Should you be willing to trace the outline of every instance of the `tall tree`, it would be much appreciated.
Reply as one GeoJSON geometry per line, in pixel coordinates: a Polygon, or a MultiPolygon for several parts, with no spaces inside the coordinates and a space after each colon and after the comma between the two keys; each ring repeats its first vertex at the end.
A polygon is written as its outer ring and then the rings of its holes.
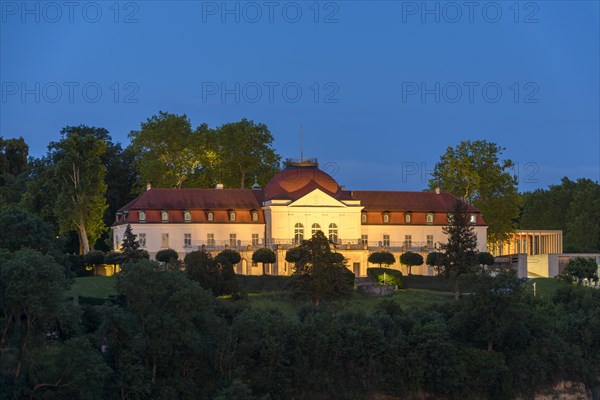
{"type": "Polygon", "coordinates": [[[13,175],[17,175],[25,171],[25,168],[27,164],[27,159],[29,151],[29,147],[22,137],[9,139],[3,139],[0,135],[0,175],[5,173],[13,175]]]}
{"type": "Polygon", "coordinates": [[[196,174],[203,165],[204,149],[202,135],[208,131],[207,125],[202,124],[194,131],[191,126],[191,122],[185,114],[181,115],[167,113],[161,111],[158,115],[154,115],[142,123],[140,131],[131,131],[129,135],[131,142],[131,150],[135,156],[135,163],[139,178],[139,182],[142,187],[148,182],[157,187],[182,187],[187,180],[196,174]]]}
{"type": "Polygon", "coordinates": [[[443,227],[443,233],[447,235],[448,240],[446,244],[442,244],[442,249],[445,251],[447,263],[443,268],[442,274],[454,280],[455,282],[455,299],[458,299],[460,293],[459,288],[458,279],[463,275],[472,273],[476,271],[478,261],[477,254],[477,238],[472,226],[469,221],[469,213],[467,204],[463,201],[457,200],[452,209],[450,220],[448,226],[443,227]]]}
{"type": "Polygon", "coordinates": [[[89,131],[96,129],[83,126],[77,127],[66,127],[62,131],[63,138],[58,142],[51,143],[49,147],[55,162],[55,170],[58,180],[60,191],[57,197],[54,210],[58,220],[60,230],[65,233],[73,228],[77,231],[80,243],[80,254],[86,254],[90,249],[90,242],[93,243],[101,235],[105,228],[103,219],[107,204],[104,196],[106,191],[106,184],[104,180],[106,171],[101,158],[106,150],[106,142],[89,131]]]}
{"type": "Polygon", "coordinates": [[[245,188],[251,186],[255,181],[264,186],[279,169],[280,157],[273,148],[273,136],[265,124],[254,122],[245,118],[238,122],[224,124],[216,129],[212,135],[214,139],[212,149],[220,156],[213,168],[214,174],[220,182],[229,187],[245,188]]]}
{"type": "Polygon", "coordinates": [[[516,221],[519,215],[519,196],[517,186],[517,177],[509,172],[515,166],[510,159],[500,160],[502,153],[505,149],[494,143],[483,140],[464,141],[453,148],[449,146],[435,167],[432,178],[429,182],[430,190],[438,187],[459,197],[476,207],[481,211],[485,220],[489,225],[488,234],[490,241],[505,240],[516,227],[516,221]]]}

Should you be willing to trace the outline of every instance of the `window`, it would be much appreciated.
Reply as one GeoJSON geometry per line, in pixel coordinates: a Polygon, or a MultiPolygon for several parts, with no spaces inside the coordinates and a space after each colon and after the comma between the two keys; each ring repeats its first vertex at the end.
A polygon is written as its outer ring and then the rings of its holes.
{"type": "Polygon", "coordinates": [[[189,223],[190,221],[191,223],[191,212],[189,211],[185,211],[184,214],[184,221],[189,223]]]}
{"type": "Polygon", "coordinates": [[[383,246],[385,247],[389,247],[390,245],[390,235],[388,234],[384,234],[383,237],[383,246]]]}
{"type": "Polygon", "coordinates": [[[299,223],[295,223],[294,234],[294,243],[297,245],[301,244],[304,239],[304,229],[303,224],[299,223]]]}
{"type": "Polygon", "coordinates": [[[434,247],[434,239],[433,235],[427,235],[427,247],[430,249],[434,247]]]}
{"type": "Polygon", "coordinates": [[[432,213],[427,213],[426,216],[426,223],[432,225],[434,221],[434,214],[432,213]]]}
{"type": "Polygon", "coordinates": [[[236,221],[236,213],[232,211],[230,212],[229,213],[229,217],[230,221],[236,221]]]}
{"type": "Polygon", "coordinates": [[[207,215],[207,219],[208,221],[212,221],[214,220],[214,216],[213,212],[208,212],[207,215]]]}
{"type": "Polygon", "coordinates": [[[453,215],[452,213],[448,213],[447,216],[448,224],[451,224],[453,221],[453,215]]]}
{"type": "Polygon", "coordinates": [[[362,213],[361,216],[361,223],[367,223],[367,215],[366,213],[362,213]]]}
{"type": "Polygon", "coordinates": [[[477,215],[475,214],[470,214],[469,221],[472,224],[476,224],[477,222],[477,215]]]}
{"type": "Polygon", "coordinates": [[[368,235],[361,235],[361,238],[359,243],[362,245],[368,245],[368,235]]]}
{"type": "Polygon", "coordinates": [[[237,247],[237,235],[235,234],[230,234],[229,237],[229,246],[232,247],[237,247]]]}
{"type": "Polygon", "coordinates": [[[329,226],[329,241],[333,243],[338,243],[338,228],[336,224],[335,223],[331,223],[329,226]]]}
{"type": "Polygon", "coordinates": [[[390,219],[389,213],[384,213],[383,216],[383,223],[389,223],[390,219]]]}
{"type": "Polygon", "coordinates": [[[140,248],[146,248],[146,233],[141,233],[139,234],[138,235],[138,243],[140,244],[140,248]]]}
{"type": "Polygon", "coordinates": [[[408,224],[412,222],[412,214],[410,213],[405,213],[404,216],[404,222],[408,224]]]}
{"type": "Polygon", "coordinates": [[[318,223],[314,223],[312,226],[312,230],[311,233],[313,237],[317,232],[321,230],[321,228],[319,224],[318,223]]]}
{"type": "Polygon", "coordinates": [[[169,234],[167,233],[162,233],[161,247],[164,248],[169,248],[169,234]]]}
{"type": "Polygon", "coordinates": [[[213,233],[207,233],[207,245],[213,247],[211,246],[215,246],[215,242],[214,235],[213,233]]]}
{"type": "Polygon", "coordinates": [[[408,249],[412,247],[412,235],[405,235],[404,246],[404,247],[408,249]]]}
{"type": "Polygon", "coordinates": [[[162,211],[161,214],[161,218],[162,222],[168,222],[169,220],[169,215],[168,211],[162,211]]]}
{"type": "Polygon", "coordinates": [[[254,246],[258,246],[259,244],[259,235],[257,234],[252,234],[252,245],[254,246]]]}
{"type": "Polygon", "coordinates": [[[139,211],[138,214],[139,222],[146,222],[146,215],[145,211],[139,211]]]}
{"type": "Polygon", "coordinates": [[[253,211],[251,215],[252,221],[254,221],[255,222],[259,220],[258,212],[254,211],[253,211]]]}
{"type": "Polygon", "coordinates": [[[184,233],[184,247],[191,247],[192,242],[191,233],[184,233]]]}

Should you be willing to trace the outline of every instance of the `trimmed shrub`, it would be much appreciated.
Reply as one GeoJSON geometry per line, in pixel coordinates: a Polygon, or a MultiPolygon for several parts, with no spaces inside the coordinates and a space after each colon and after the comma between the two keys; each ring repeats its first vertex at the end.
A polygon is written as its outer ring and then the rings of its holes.
{"type": "Polygon", "coordinates": [[[178,253],[173,249],[167,248],[169,249],[165,249],[158,251],[155,257],[157,261],[168,263],[172,260],[177,261],[178,259],[178,253]]]}
{"type": "Polygon", "coordinates": [[[400,271],[388,268],[367,268],[367,275],[372,283],[380,283],[390,285],[397,285],[399,289],[403,287],[403,275],[400,271]]]}

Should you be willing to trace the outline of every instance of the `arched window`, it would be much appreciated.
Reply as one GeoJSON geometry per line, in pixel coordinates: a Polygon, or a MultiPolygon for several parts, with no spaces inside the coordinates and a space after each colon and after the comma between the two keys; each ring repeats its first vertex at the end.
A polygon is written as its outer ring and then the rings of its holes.
{"type": "Polygon", "coordinates": [[[138,213],[138,217],[140,222],[146,222],[146,215],[145,211],[141,211],[141,209],[138,213]]]}
{"type": "Polygon", "coordinates": [[[318,223],[314,223],[313,225],[312,223],[312,230],[311,235],[314,236],[317,232],[321,230],[321,228],[319,224],[318,223]]]}
{"type": "Polygon", "coordinates": [[[169,215],[168,211],[163,211],[162,210],[161,215],[162,222],[168,222],[169,220],[169,215]]]}
{"type": "Polygon", "coordinates": [[[433,224],[434,220],[434,214],[432,213],[427,213],[426,216],[426,223],[429,224],[433,224]]]}
{"type": "Polygon", "coordinates": [[[329,226],[329,241],[333,243],[337,243],[338,241],[338,228],[336,224],[335,223],[331,223],[329,226]]]}
{"type": "Polygon", "coordinates": [[[214,220],[214,216],[213,212],[208,212],[207,215],[207,219],[208,221],[212,221],[214,220]]]}
{"type": "Polygon", "coordinates": [[[253,213],[252,211],[252,221],[256,222],[257,220],[258,222],[258,212],[254,211],[253,213]]]}
{"type": "Polygon", "coordinates": [[[301,244],[304,239],[304,229],[303,224],[299,223],[295,223],[294,234],[294,243],[297,245],[301,244]]]}
{"type": "Polygon", "coordinates": [[[232,211],[229,213],[229,217],[230,221],[236,221],[236,213],[232,211]]]}
{"type": "Polygon", "coordinates": [[[384,213],[383,216],[383,223],[389,223],[390,219],[389,213],[384,213]]]}
{"type": "Polygon", "coordinates": [[[363,223],[367,223],[367,215],[366,213],[362,213],[361,218],[361,222],[363,223]]]}
{"type": "Polygon", "coordinates": [[[412,214],[410,213],[405,213],[404,217],[405,221],[405,223],[407,223],[408,224],[412,222],[412,214]]]}
{"type": "Polygon", "coordinates": [[[187,222],[191,222],[191,212],[189,211],[185,211],[184,214],[184,221],[187,222]]]}

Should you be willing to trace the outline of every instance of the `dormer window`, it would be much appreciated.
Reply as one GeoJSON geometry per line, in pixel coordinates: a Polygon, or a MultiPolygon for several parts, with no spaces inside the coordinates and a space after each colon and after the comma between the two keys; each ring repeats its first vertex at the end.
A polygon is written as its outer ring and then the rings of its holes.
{"type": "Polygon", "coordinates": [[[367,223],[367,213],[362,213],[361,216],[361,223],[367,223]]]}
{"type": "Polygon", "coordinates": [[[168,211],[161,211],[161,219],[163,223],[169,222],[169,215],[168,211]]]}
{"type": "Polygon", "coordinates": [[[434,214],[432,213],[427,213],[426,216],[426,223],[430,225],[433,224],[434,220],[434,214]]]}
{"type": "Polygon", "coordinates": [[[138,211],[138,216],[139,222],[146,222],[146,213],[147,212],[139,210],[141,211],[138,211]]]}
{"type": "Polygon", "coordinates": [[[234,211],[230,211],[229,214],[229,220],[233,222],[236,221],[236,213],[234,211]]]}
{"type": "Polygon", "coordinates": [[[476,224],[477,222],[477,215],[475,214],[470,214],[469,219],[470,224],[476,224]]]}
{"type": "Polygon", "coordinates": [[[447,216],[448,224],[454,223],[453,222],[454,217],[452,213],[448,213],[447,216]]]}
{"type": "Polygon", "coordinates": [[[390,221],[390,216],[388,212],[384,212],[383,215],[383,223],[389,223],[390,221]]]}
{"type": "Polygon", "coordinates": [[[404,216],[404,221],[406,224],[410,224],[412,221],[412,214],[410,213],[405,213],[404,216]]]}
{"type": "Polygon", "coordinates": [[[184,211],[184,222],[188,222],[187,223],[191,222],[192,218],[191,212],[189,211],[184,211]]]}
{"type": "Polygon", "coordinates": [[[259,219],[259,217],[258,212],[254,211],[251,214],[251,218],[253,222],[257,222],[259,219]]]}
{"type": "Polygon", "coordinates": [[[213,212],[208,212],[207,215],[207,220],[211,222],[214,220],[214,216],[213,212]]]}

